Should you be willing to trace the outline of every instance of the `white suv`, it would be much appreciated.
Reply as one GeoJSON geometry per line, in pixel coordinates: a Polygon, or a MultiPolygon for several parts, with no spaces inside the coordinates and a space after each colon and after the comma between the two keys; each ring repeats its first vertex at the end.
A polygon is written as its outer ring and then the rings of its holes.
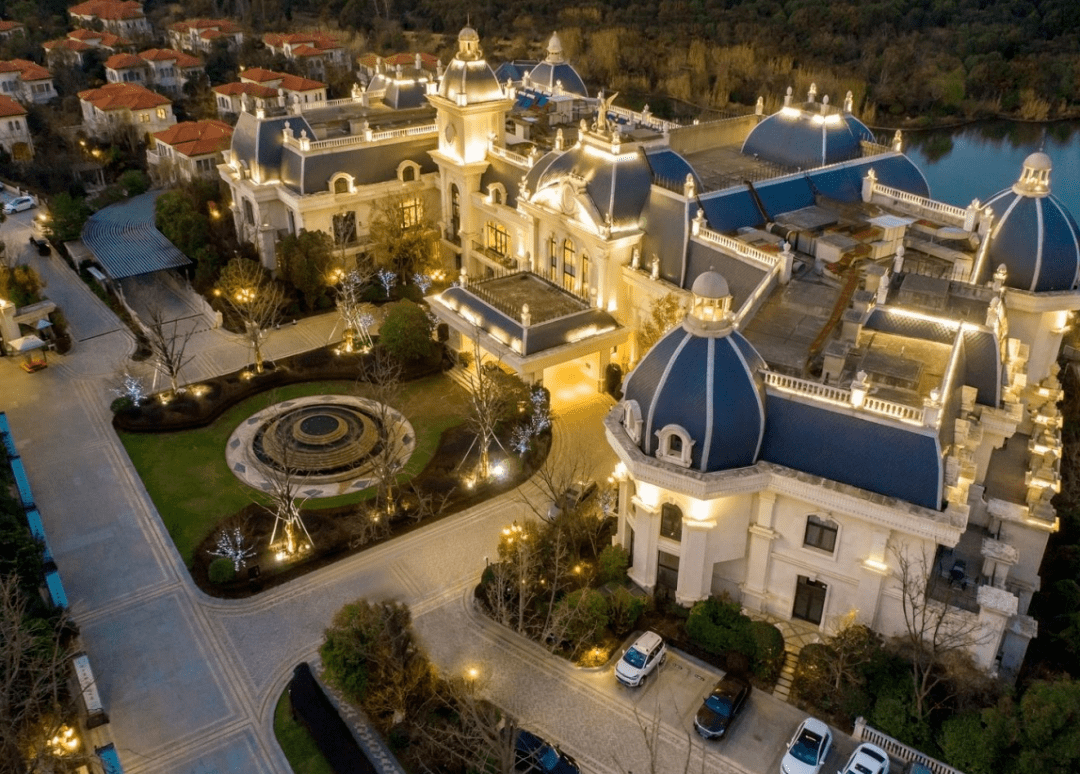
{"type": "Polygon", "coordinates": [[[623,655],[617,664],[615,672],[619,682],[630,687],[641,686],[655,669],[666,660],[667,649],[665,644],[660,636],[654,632],[650,631],[641,635],[623,655]]]}

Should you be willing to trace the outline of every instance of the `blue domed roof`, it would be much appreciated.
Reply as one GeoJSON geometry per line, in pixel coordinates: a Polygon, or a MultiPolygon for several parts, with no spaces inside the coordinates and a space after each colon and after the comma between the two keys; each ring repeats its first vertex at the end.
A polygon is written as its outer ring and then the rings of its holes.
{"type": "Polygon", "coordinates": [[[1010,287],[1035,292],[1074,290],[1080,278],[1080,231],[1072,215],[1058,199],[1050,194],[1049,177],[1051,169],[1049,157],[1037,152],[1026,159],[1021,177],[1015,185],[994,195],[986,204],[994,214],[987,260],[983,264],[981,280],[985,282],[1001,264],[1005,265],[1007,271],[1006,284],[1010,287]]]}
{"type": "Polygon", "coordinates": [[[589,96],[588,91],[576,70],[564,59],[560,40],[556,32],[549,41],[547,58],[535,66],[527,75],[528,85],[554,95],[560,87],[563,93],[585,97],[589,96]]]}
{"type": "MultiPolygon", "coordinates": [[[[708,330],[715,323],[696,321],[692,312],[682,326],[675,328],[654,345],[628,377],[624,386],[624,402],[635,401],[641,413],[641,435],[637,445],[646,455],[655,455],[659,444],[658,432],[674,424],[686,431],[691,441],[689,468],[707,472],[750,466],[757,460],[765,430],[764,387],[760,370],[766,364],[751,344],[728,324],[718,330],[708,330]]],[[[725,288],[720,282],[710,284],[710,289],[725,288]]],[[[695,299],[695,310],[701,301],[695,299]]]]}
{"type": "Polygon", "coordinates": [[[828,106],[827,102],[817,103],[810,101],[799,107],[786,105],[778,112],[761,121],[749,134],[743,144],[742,152],[774,163],[806,169],[849,160],[861,156],[861,141],[874,139],[870,130],[847,110],[840,111],[828,106]]]}

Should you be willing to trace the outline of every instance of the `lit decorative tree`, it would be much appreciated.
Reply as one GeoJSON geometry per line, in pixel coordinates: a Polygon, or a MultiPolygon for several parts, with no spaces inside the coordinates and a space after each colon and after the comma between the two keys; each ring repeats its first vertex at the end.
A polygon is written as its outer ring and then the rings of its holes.
{"type": "Polygon", "coordinates": [[[375,320],[368,311],[369,305],[362,300],[363,289],[371,279],[371,273],[355,269],[343,276],[336,288],[336,305],[345,325],[343,351],[352,352],[359,348],[370,347],[371,341],[368,330],[375,320]]]}
{"type": "Polygon", "coordinates": [[[386,293],[387,298],[389,298],[391,293],[392,288],[396,285],[397,279],[397,274],[387,269],[380,269],[377,273],[377,277],[379,282],[383,287],[386,293]]]}
{"type": "Polygon", "coordinates": [[[126,370],[119,376],[120,382],[119,386],[113,389],[113,392],[120,397],[129,399],[135,407],[139,406],[147,399],[147,395],[143,381],[140,377],[132,375],[129,371],[126,370]]]}
{"type": "Polygon", "coordinates": [[[235,571],[239,571],[255,553],[254,547],[250,546],[242,532],[238,527],[231,530],[223,530],[219,536],[216,550],[210,552],[210,555],[230,559],[233,563],[235,571]]]}
{"type": "Polygon", "coordinates": [[[414,284],[420,289],[421,293],[426,295],[432,284],[432,279],[429,275],[421,273],[414,273],[412,277],[414,284]]]}
{"type": "Polygon", "coordinates": [[[249,259],[235,258],[225,266],[214,293],[223,299],[244,325],[244,337],[253,350],[255,372],[260,374],[264,372],[262,349],[269,331],[279,319],[281,309],[284,303],[284,292],[280,285],[272,281],[260,263],[249,259]]]}
{"type": "Polygon", "coordinates": [[[302,519],[302,507],[307,498],[300,499],[298,491],[304,480],[289,463],[288,447],[286,447],[280,467],[267,465],[264,469],[269,487],[268,493],[274,510],[275,522],[270,539],[270,548],[286,558],[294,556],[312,547],[313,542],[302,519]],[[278,529],[282,529],[282,541],[277,542],[278,529]],[[301,540],[301,536],[306,537],[306,544],[301,540]]]}
{"type": "Polygon", "coordinates": [[[152,365],[160,374],[170,380],[170,393],[175,396],[185,390],[179,386],[179,379],[182,368],[194,358],[186,356],[186,348],[193,334],[193,329],[189,329],[184,333],[180,333],[178,321],[173,321],[169,328],[164,320],[163,312],[156,308],[151,310],[149,315],[150,321],[146,328],[146,333],[153,355],[152,365]]]}

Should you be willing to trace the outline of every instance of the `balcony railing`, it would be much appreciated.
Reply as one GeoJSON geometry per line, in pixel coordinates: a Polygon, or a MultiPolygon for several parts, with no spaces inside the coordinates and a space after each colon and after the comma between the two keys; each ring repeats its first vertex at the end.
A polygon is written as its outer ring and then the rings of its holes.
{"type": "Polygon", "coordinates": [[[295,137],[290,134],[285,135],[285,145],[307,152],[360,146],[384,141],[409,137],[417,137],[435,135],[437,131],[437,124],[425,124],[421,125],[379,131],[367,130],[358,134],[321,140],[316,140],[306,137],[295,137]]]}
{"type": "Polygon", "coordinates": [[[860,406],[856,407],[852,399],[852,390],[765,370],[764,377],[766,385],[788,392],[837,404],[855,408],[909,423],[925,425],[926,412],[924,408],[910,406],[865,395],[860,406]]]}

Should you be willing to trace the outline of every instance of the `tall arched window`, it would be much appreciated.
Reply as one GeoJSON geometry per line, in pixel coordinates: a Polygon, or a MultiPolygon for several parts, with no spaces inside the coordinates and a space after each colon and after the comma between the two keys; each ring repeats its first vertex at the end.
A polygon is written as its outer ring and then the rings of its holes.
{"type": "Polygon", "coordinates": [[[549,238],[548,242],[549,254],[549,278],[553,281],[557,281],[558,253],[558,242],[553,232],[549,238]]]}
{"type": "Polygon", "coordinates": [[[576,281],[575,248],[573,241],[567,238],[563,242],[563,288],[573,292],[576,281]]]}
{"type": "Polygon", "coordinates": [[[450,223],[451,229],[451,238],[457,240],[460,228],[460,196],[458,187],[454,183],[451,187],[450,200],[451,198],[451,219],[450,223]]]}

